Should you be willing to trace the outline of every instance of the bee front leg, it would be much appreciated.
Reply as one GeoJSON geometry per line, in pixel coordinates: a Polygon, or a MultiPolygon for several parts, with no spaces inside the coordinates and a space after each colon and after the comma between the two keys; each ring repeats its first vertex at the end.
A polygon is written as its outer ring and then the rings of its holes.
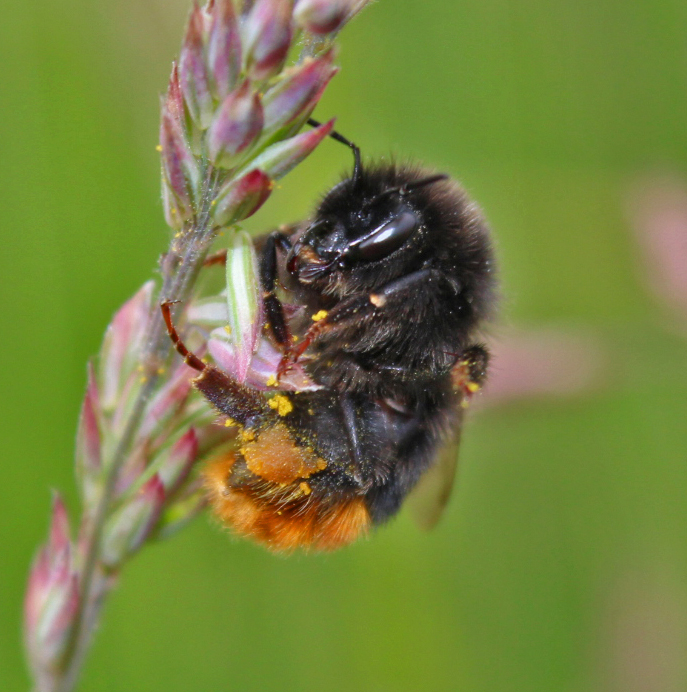
{"type": "Polygon", "coordinates": [[[278,273],[277,268],[277,250],[287,251],[292,247],[289,237],[283,233],[276,231],[268,235],[262,250],[260,261],[260,278],[264,293],[263,300],[267,324],[272,334],[279,345],[286,349],[291,345],[291,335],[285,317],[283,306],[275,292],[278,273]]]}
{"type": "MultiPolygon", "coordinates": [[[[267,325],[278,344],[284,348],[288,348],[291,342],[291,336],[286,321],[282,304],[276,295],[277,269],[277,253],[279,249],[286,253],[291,247],[291,242],[287,234],[280,231],[275,231],[266,236],[260,255],[259,270],[262,287],[264,292],[263,296],[267,325]]],[[[224,249],[207,257],[204,263],[205,267],[217,265],[226,265],[228,251],[224,249]]]]}

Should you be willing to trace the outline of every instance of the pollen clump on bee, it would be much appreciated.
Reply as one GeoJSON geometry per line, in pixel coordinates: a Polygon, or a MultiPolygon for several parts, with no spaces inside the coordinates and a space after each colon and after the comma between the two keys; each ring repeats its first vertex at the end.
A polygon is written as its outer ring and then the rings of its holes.
{"type": "Polygon", "coordinates": [[[250,430],[242,429],[240,432],[240,436],[241,442],[250,442],[254,440],[256,436],[254,431],[250,430]]]}
{"type": "Polygon", "coordinates": [[[314,314],[313,314],[311,318],[313,322],[318,322],[326,318],[328,313],[326,310],[321,310],[314,314]]]}
{"type": "Polygon", "coordinates": [[[285,416],[293,411],[293,405],[289,399],[284,394],[277,394],[268,401],[268,405],[273,409],[275,409],[280,416],[285,416]]]}
{"type": "Polygon", "coordinates": [[[262,431],[256,439],[243,445],[240,450],[248,468],[252,473],[267,481],[278,484],[289,484],[299,479],[306,479],[313,474],[326,468],[326,462],[315,454],[313,450],[308,447],[296,445],[286,426],[278,425],[262,431]]]}

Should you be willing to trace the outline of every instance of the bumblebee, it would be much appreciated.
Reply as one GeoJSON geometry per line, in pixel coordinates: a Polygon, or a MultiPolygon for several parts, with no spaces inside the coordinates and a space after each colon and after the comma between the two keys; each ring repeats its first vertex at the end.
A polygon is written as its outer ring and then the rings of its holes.
{"type": "Polygon", "coordinates": [[[456,459],[455,448],[442,457],[439,450],[459,435],[465,405],[486,379],[489,353],[478,341],[479,330],[492,313],[495,293],[495,267],[489,231],[479,209],[454,181],[417,167],[384,164],[362,165],[359,148],[335,131],[332,136],[353,150],[354,170],[324,196],[310,220],[283,232],[275,232],[257,241],[268,334],[283,354],[277,376],[299,364],[319,388],[313,391],[266,393],[240,383],[219,368],[204,363],[183,345],[172,322],[168,303],[161,306],[171,340],[189,365],[200,372],[193,384],[216,409],[239,427],[236,449],[210,464],[204,472],[211,503],[217,515],[235,531],[278,551],[338,549],[394,516],[423,475],[433,476],[433,496],[425,510],[426,523],[433,523],[448,497],[456,459]],[[279,294],[303,309],[288,318],[279,294]]]}

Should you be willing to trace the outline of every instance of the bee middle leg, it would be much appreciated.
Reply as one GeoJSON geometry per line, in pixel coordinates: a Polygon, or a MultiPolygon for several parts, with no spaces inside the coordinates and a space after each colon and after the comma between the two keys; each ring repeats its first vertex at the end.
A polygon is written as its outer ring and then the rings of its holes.
{"type": "Polygon", "coordinates": [[[368,294],[358,294],[343,300],[311,326],[297,347],[291,349],[285,355],[279,369],[280,374],[286,372],[292,364],[296,363],[313,341],[323,334],[332,335],[344,329],[348,329],[352,322],[356,322],[366,318],[374,318],[407,305],[416,304],[419,296],[423,295],[423,289],[433,282],[445,283],[448,290],[454,290],[445,280],[445,276],[439,271],[429,268],[422,269],[388,283],[376,291],[368,294]]]}
{"type": "Polygon", "coordinates": [[[461,403],[466,407],[474,394],[481,389],[486,379],[490,355],[485,345],[477,344],[468,348],[459,355],[451,370],[451,377],[453,388],[461,394],[461,403]]]}

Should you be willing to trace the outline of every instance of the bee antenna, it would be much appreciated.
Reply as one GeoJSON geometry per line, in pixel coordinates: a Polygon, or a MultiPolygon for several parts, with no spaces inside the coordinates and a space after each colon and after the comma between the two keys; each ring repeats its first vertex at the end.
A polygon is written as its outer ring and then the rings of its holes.
{"type": "MultiPolygon", "coordinates": [[[[359,147],[336,131],[332,130],[328,135],[334,140],[347,146],[352,150],[354,157],[353,183],[355,187],[359,184],[362,173],[361,153],[359,147]]],[[[311,118],[309,118],[307,122],[311,127],[319,127],[321,123],[311,118]]]]}

